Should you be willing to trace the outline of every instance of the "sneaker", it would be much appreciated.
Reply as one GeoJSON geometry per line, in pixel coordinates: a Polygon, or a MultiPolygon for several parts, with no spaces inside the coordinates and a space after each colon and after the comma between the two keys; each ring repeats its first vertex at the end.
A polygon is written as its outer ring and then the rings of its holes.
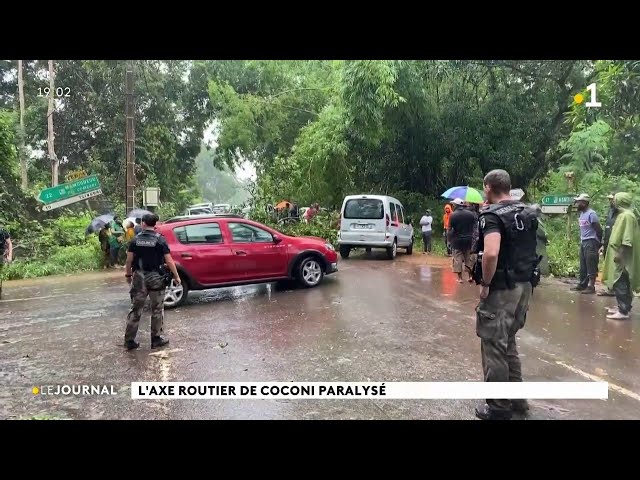
{"type": "Polygon", "coordinates": [[[139,347],[139,343],[134,340],[127,340],[129,341],[125,341],[124,346],[129,350],[137,349],[139,347]]]}
{"type": "Polygon", "coordinates": [[[483,404],[476,407],[475,412],[476,417],[482,420],[510,420],[512,416],[511,410],[504,411],[500,411],[492,410],[487,404],[483,404]]]}
{"type": "Polygon", "coordinates": [[[608,319],[619,320],[625,320],[630,318],[629,314],[625,314],[619,311],[616,311],[618,312],[608,314],[606,318],[608,319]]]}
{"type": "Polygon", "coordinates": [[[156,336],[158,337],[153,337],[151,341],[151,348],[158,348],[167,345],[169,342],[169,340],[160,336],[156,336]]]}
{"type": "Polygon", "coordinates": [[[595,287],[587,287],[581,291],[581,294],[595,294],[596,292],[595,287]]]}
{"type": "Polygon", "coordinates": [[[576,291],[580,292],[584,290],[585,290],[586,287],[579,286],[575,286],[575,287],[570,288],[570,291],[576,291]]]}
{"type": "Polygon", "coordinates": [[[614,308],[608,307],[606,309],[608,314],[612,314],[617,312],[620,310],[616,307],[614,308]]]}

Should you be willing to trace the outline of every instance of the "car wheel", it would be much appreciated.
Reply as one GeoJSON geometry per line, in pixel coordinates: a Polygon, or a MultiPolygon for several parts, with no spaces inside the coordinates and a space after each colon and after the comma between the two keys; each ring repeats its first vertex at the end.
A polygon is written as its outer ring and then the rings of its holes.
{"type": "Polygon", "coordinates": [[[413,240],[409,246],[406,250],[407,255],[412,255],[413,249],[413,240]]]}
{"type": "Polygon", "coordinates": [[[188,295],[189,289],[188,284],[183,276],[181,276],[181,284],[177,285],[174,279],[171,280],[170,286],[166,288],[165,293],[164,306],[169,309],[178,307],[182,305],[186,300],[188,295]]]}
{"type": "Polygon", "coordinates": [[[298,269],[298,279],[301,285],[308,288],[317,286],[323,280],[324,272],[321,263],[316,257],[308,257],[303,259],[298,269]]]}
{"type": "Polygon", "coordinates": [[[387,254],[388,258],[392,260],[396,258],[397,252],[397,241],[395,238],[392,247],[387,248],[387,254]]]}
{"type": "Polygon", "coordinates": [[[340,254],[343,259],[347,259],[349,257],[351,249],[351,247],[345,246],[340,246],[340,254]]]}

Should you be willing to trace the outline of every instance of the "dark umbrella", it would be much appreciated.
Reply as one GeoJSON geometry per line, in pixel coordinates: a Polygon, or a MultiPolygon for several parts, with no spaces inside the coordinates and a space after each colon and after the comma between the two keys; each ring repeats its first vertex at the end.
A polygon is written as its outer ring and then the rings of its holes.
{"type": "Polygon", "coordinates": [[[153,213],[147,210],[137,208],[139,209],[134,209],[128,213],[127,218],[141,218],[145,215],[149,214],[153,214],[153,213]]]}
{"type": "Polygon", "coordinates": [[[105,214],[97,217],[93,219],[88,227],[87,226],[86,233],[87,235],[93,233],[98,232],[112,221],[116,217],[112,214],[105,214]]]}

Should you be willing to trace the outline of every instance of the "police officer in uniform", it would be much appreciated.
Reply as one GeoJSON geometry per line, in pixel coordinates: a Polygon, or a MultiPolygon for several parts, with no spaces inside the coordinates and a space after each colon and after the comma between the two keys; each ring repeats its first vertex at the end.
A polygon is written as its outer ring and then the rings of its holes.
{"type": "MultiPolygon", "coordinates": [[[[475,278],[480,285],[480,299],[477,309],[476,331],[481,340],[481,350],[484,380],[490,382],[522,382],[521,366],[516,345],[516,332],[524,326],[532,290],[539,279],[537,267],[539,260],[536,250],[537,211],[510,197],[511,182],[509,174],[503,170],[493,170],[484,177],[484,189],[489,205],[481,211],[479,219],[479,255],[475,278]]],[[[476,408],[476,417],[483,419],[510,419],[513,412],[525,414],[529,409],[526,400],[490,399],[476,408]]]]}
{"type": "Polygon", "coordinates": [[[151,348],[157,348],[168,344],[169,340],[164,338],[160,335],[163,331],[163,306],[165,294],[166,280],[164,269],[168,266],[175,282],[180,285],[180,278],[165,238],[154,230],[158,217],[152,214],[146,214],[142,219],[142,231],[131,242],[128,249],[125,275],[131,287],[132,307],[128,315],[125,336],[125,347],[129,350],[139,348],[139,343],[135,341],[142,312],[147,296],[149,296],[151,304],[151,348]]]}

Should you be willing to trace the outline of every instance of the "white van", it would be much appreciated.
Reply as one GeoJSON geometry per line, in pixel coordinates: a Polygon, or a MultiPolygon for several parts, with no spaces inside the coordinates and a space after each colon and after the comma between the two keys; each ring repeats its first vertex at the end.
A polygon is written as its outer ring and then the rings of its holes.
{"type": "Polygon", "coordinates": [[[341,257],[347,259],[352,248],[385,248],[389,259],[395,259],[397,252],[397,248],[405,248],[407,253],[411,256],[413,245],[413,228],[400,201],[392,197],[381,195],[352,195],[345,198],[342,205],[340,226],[338,241],[341,257]]]}

